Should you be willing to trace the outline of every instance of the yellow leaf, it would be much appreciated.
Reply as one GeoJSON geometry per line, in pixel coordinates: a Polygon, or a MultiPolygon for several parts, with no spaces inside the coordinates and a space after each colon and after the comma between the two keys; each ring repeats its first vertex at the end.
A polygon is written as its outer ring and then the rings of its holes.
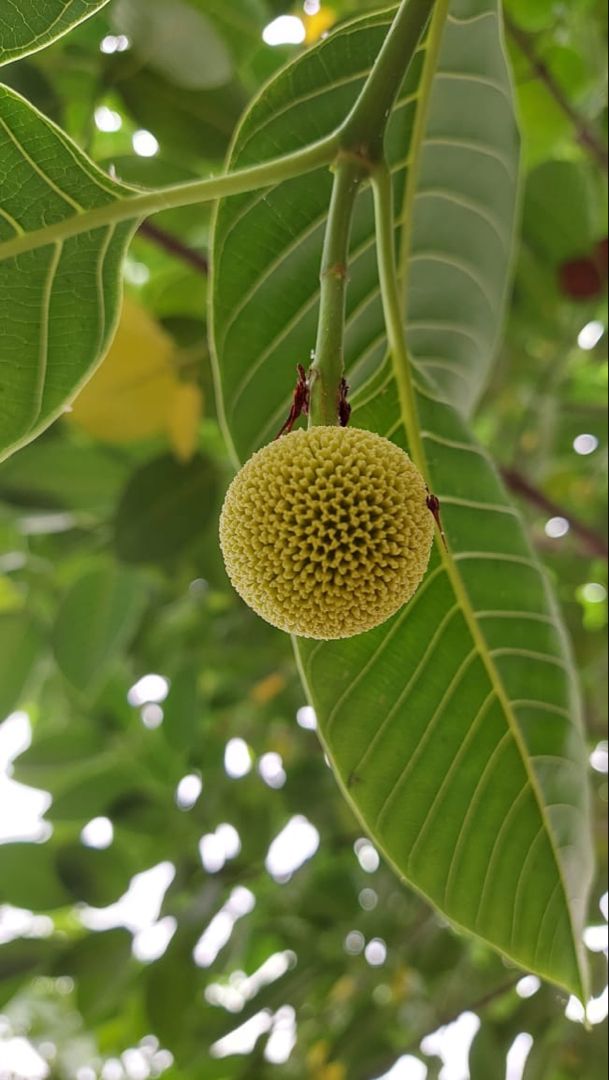
{"type": "Polygon", "coordinates": [[[306,1059],[307,1064],[313,1075],[315,1075],[315,1072],[325,1065],[328,1056],[329,1046],[328,1041],[323,1039],[315,1042],[308,1051],[306,1059]]]}
{"type": "Polygon", "coordinates": [[[198,442],[198,431],[202,408],[202,393],[200,388],[195,382],[179,381],[174,387],[167,419],[167,427],[170,444],[177,459],[182,463],[186,463],[191,459],[197,448],[198,442]]]}
{"type": "Polygon", "coordinates": [[[345,1065],[341,1062],[330,1062],[314,1072],[311,1076],[315,1080],[346,1080],[347,1075],[345,1065]]]}
{"type": "Polygon", "coordinates": [[[332,1001],[339,1003],[344,1003],[352,997],[356,990],[356,984],[354,979],[348,975],[344,975],[335,982],[329,994],[332,1001]]]}
{"type": "Polygon", "coordinates": [[[174,350],[173,341],[143,307],[126,295],[115,338],[102,364],[75,400],[68,418],[91,435],[105,442],[125,443],[151,437],[165,431],[168,426],[168,416],[177,380],[171,361],[174,350]]]}
{"type": "Polygon", "coordinates": [[[0,575],[0,611],[3,612],[19,610],[24,607],[24,596],[19,588],[8,576],[0,575]]]}
{"type": "Polygon", "coordinates": [[[391,981],[391,988],[392,996],[395,1001],[403,1000],[412,995],[414,989],[415,983],[412,972],[404,966],[400,966],[395,973],[391,981]]]}
{"type": "Polygon", "coordinates": [[[305,44],[311,45],[318,41],[332,26],[336,20],[336,13],[331,7],[323,6],[314,14],[301,16],[305,27],[305,44]]]}
{"type": "Polygon", "coordinates": [[[286,683],[284,676],[277,672],[267,676],[255,684],[250,691],[250,697],[255,703],[263,705],[267,703],[277,696],[285,687],[286,683]]]}

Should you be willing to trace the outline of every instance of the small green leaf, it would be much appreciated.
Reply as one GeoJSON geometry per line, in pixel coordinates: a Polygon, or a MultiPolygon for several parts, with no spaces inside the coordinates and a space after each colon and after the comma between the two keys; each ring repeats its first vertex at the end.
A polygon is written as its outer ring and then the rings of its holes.
{"type": "Polygon", "coordinates": [[[2,1006],[20,991],[26,982],[39,971],[48,971],[61,946],[56,939],[42,938],[40,939],[17,939],[0,945],[0,1006],[2,1006]]]}
{"type": "Polygon", "coordinates": [[[37,659],[44,647],[44,641],[40,628],[27,614],[16,611],[0,612],[0,721],[6,717],[13,709],[22,703],[30,675],[37,659]]]}
{"type": "Polygon", "coordinates": [[[122,497],[117,510],[115,540],[117,553],[123,561],[131,563],[160,562],[174,558],[200,537],[213,511],[217,486],[217,477],[212,463],[198,455],[185,465],[170,456],[164,456],[146,464],[133,474],[122,497]]]}
{"type": "Polygon", "coordinates": [[[131,876],[131,868],[128,860],[115,844],[104,850],[87,847],[77,841],[59,847],[56,860],[58,875],[65,888],[73,899],[98,907],[104,907],[118,900],[127,890],[131,876]]]}
{"type": "Polygon", "coordinates": [[[133,192],[104,174],[58,128],[14,92],[0,86],[0,175],[2,179],[2,210],[0,214],[0,242],[41,230],[40,246],[30,252],[0,260],[0,321],[3,330],[0,351],[0,460],[17,447],[30,441],[59,415],[99,364],[110,342],[118,315],[120,298],[119,275],[121,260],[133,230],[132,223],[111,224],[70,238],[44,240],[44,232],[60,223],[133,192]]]}
{"type": "Polygon", "coordinates": [[[120,32],[127,35],[135,52],[143,58],[147,66],[163,76],[174,85],[186,90],[208,89],[226,84],[232,75],[232,61],[227,46],[206,14],[182,0],[175,0],[169,5],[163,0],[117,0],[112,11],[113,21],[120,32]]]}
{"type": "Polygon", "coordinates": [[[90,443],[78,444],[66,438],[55,438],[51,435],[26,447],[3,464],[0,473],[0,492],[5,499],[37,508],[56,507],[67,507],[71,509],[106,510],[114,505],[117,492],[123,485],[129,473],[129,464],[110,449],[90,443]]]}
{"type": "Polygon", "coordinates": [[[134,71],[132,61],[125,55],[111,58],[108,64],[108,76],[131,114],[141,126],[152,130],[166,154],[171,151],[182,164],[217,160],[224,156],[236,123],[246,103],[246,97],[240,84],[235,80],[219,88],[203,89],[188,89],[176,86],[161,74],[146,67],[134,71]]]}
{"type": "Polygon", "coordinates": [[[113,929],[108,931],[89,934],[60,957],[56,965],[56,974],[70,976],[76,980],[78,1006],[86,1024],[94,1024],[112,1014],[119,1005],[133,971],[133,963],[131,957],[131,935],[125,929],[113,929]]]}
{"type": "Polygon", "coordinates": [[[193,744],[195,730],[200,727],[200,704],[197,691],[198,665],[192,664],[180,669],[172,679],[169,693],[163,705],[164,718],[162,729],[165,737],[170,745],[181,751],[188,751],[193,744]]]}
{"type": "Polygon", "coordinates": [[[87,572],[73,584],[59,607],[52,635],[52,643],[58,665],[65,676],[78,690],[85,691],[101,683],[114,658],[119,655],[134,631],[142,609],[144,598],[143,586],[139,578],[129,571],[111,565],[87,572]]]}
{"type": "Polygon", "coordinates": [[[55,861],[55,850],[53,844],[20,842],[0,845],[0,902],[35,911],[46,911],[67,905],[71,902],[71,897],[58,876],[55,861]]]}
{"type": "Polygon", "coordinates": [[[65,34],[74,26],[88,18],[106,4],[109,0],[42,0],[19,0],[19,3],[3,2],[0,12],[0,65],[4,64],[41,49],[65,34]]]}
{"type": "Polygon", "coordinates": [[[89,726],[83,730],[73,726],[70,731],[46,734],[37,730],[36,737],[31,744],[18,758],[15,764],[16,779],[21,783],[55,791],[73,770],[77,775],[85,760],[99,754],[103,747],[103,740],[99,731],[89,726]]]}
{"type": "Polygon", "coordinates": [[[523,210],[523,227],[529,244],[544,262],[554,265],[577,256],[588,255],[597,239],[592,218],[593,195],[588,171],[583,164],[567,161],[546,161],[530,173],[526,182],[523,210]]]}
{"type": "Polygon", "coordinates": [[[157,1033],[163,1045],[175,1050],[179,1048],[184,1052],[192,1046],[196,1021],[192,1007],[201,977],[195,966],[192,954],[197,937],[190,932],[179,931],[171,942],[164,956],[147,970],[145,981],[145,997],[146,1009],[151,1028],[157,1033]]]}
{"type": "Polygon", "coordinates": [[[84,761],[79,769],[72,769],[62,777],[47,815],[50,821],[74,821],[84,824],[93,817],[109,813],[114,802],[132,792],[137,772],[137,768],[116,754],[107,754],[95,759],[84,761]]]}

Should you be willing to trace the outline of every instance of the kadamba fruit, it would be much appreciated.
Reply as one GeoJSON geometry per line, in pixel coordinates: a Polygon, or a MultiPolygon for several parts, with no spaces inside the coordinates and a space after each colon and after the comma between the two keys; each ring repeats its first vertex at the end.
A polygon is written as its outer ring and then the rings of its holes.
{"type": "Polygon", "coordinates": [[[254,454],[236,475],[227,492],[220,520],[220,541],[227,571],[235,588],[252,609],[274,626],[300,636],[325,640],[351,636],[379,625],[409,600],[420,583],[428,563],[434,529],[433,517],[427,505],[427,485],[407,454],[385,438],[362,429],[320,426],[287,434],[254,454]]]}

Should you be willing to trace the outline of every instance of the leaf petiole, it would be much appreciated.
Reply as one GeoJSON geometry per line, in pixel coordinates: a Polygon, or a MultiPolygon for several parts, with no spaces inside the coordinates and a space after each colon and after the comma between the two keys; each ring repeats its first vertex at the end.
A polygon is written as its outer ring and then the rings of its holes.
{"type": "Polygon", "coordinates": [[[28,233],[20,233],[0,244],[0,261],[95,229],[125,221],[144,218],[159,211],[201,203],[270,186],[329,164],[334,160],[339,148],[338,133],[332,134],[302,149],[259,164],[207,179],[134,194],[92,209],[74,213],[71,217],[28,233]]]}
{"type": "Polygon", "coordinates": [[[338,425],[339,388],[343,372],[343,346],[345,310],[348,276],[348,257],[351,222],[356,197],[361,183],[367,172],[365,165],[352,155],[341,157],[335,168],[334,180],[324,241],[320,275],[320,301],[317,336],[314,360],[309,372],[311,392],[309,419],[310,425],[338,425]]]}

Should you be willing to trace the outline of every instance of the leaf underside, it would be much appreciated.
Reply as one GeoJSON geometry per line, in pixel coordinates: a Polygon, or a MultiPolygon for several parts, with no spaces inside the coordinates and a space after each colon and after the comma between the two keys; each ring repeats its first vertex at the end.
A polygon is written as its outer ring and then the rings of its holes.
{"type": "MultiPolygon", "coordinates": [[[[49,244],[0,262],[0,457],[30,440],[59,415],[100,362],[110,342],[120,307],[120,268],[134,225],[128,222],[100,228],[49,244]]],[[[0,242],[52,225],[131,193],[96,167],[59,129],[8,88],[0,86],[0,242]]]]}
{"type": "Polygon", "coordinates": [[[106,4],[109,0],[20,0],[12,3],[3,3],[0,12],[0,66],[41,49],[66,33],[74,26],[90,16],[106,4]]]}
{"type": "MultiPolygon", "coordinates": [[[[295,642],[299,665],[332,764],[350,804],[397,871],[456,924],[480,937],[519,964],[583,996],[585,980],[581,941],[591,870],[585,754],[576,685],[569,649],[552,594],[492,464],[470,434],[465,420],[485,384],[501,323],[515,214],[518,146],[496,2],[492,0],[461,0],[450,5],[421,145],[412,142],[426,50],[420,49],[404,82],[388,134],[388,156],[394,177],[398,254],[408,274],[407,334],[417,392],[418,423],[432,489],[439,495],[450,554],[434,551],[427,576],[411,603],[380,628],[350,640],[329,643],[295,642]],[[408,232],[400,222],[408,183],[416,183],[408,232]]],[[[287,414],[296,362],[306,362],[315,338],[319,264],[331,176],[323,170],[256,194],[222,201],[215,224],[212,308],[217,384],[236,458],[243,460],[275,434],[287,414]]],[[[229,162],[234,167],[293,149],[332,130],[353,102],[387,32],[390,16],[383,13],[348,24],[281,73],[254,103],[240,127],[229,162]]],[[[353,422],[409,447],[384,334],[374,247],[372,201],[367,191],[359,198],[352,234],[345,362],[353,394],[353,422]]]]}

